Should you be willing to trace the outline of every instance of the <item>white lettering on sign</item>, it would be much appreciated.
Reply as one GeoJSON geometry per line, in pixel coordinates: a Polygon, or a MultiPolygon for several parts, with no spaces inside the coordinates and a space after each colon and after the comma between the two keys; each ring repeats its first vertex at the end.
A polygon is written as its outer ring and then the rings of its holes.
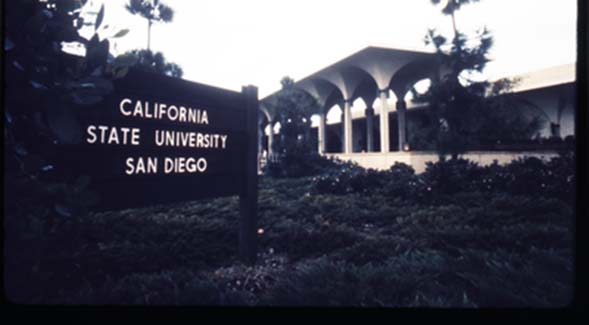
{"type": "MultiPolygon", "coordinates": [[[[123,98],[119,103],[119,112],[126,117],[136,117],[148,119],[167,119],[171,121],[209,125],[208,112],[204,109],[196,109],[179,105],[159,103],[150,103],[149,101],[133,100],[129,98],[123,98]]],[[[124,162],[124,173],[128,175],[165,173],[166,174],[203,173],[209,168],[206,158],[184,157],[127,157],[124,162]]],[[[226,149],[228,144],[228,135],[224,134],[195,132],[188,132],[172,130],[164,130],[156,129],[154,133],[153,144],[158,147],[182,147],[212,149],[226,149]]],[[[111,126],[105,125],[88,125],[86,129],[86,143],[93,145],[129,145],[136,146],[140,145],[141,135],[141,128],[111,126]]]]}
{"type": "Polygon", "coordinates": [[[134,145],[139,145],[140,133],[140,128],[134,128],[120,127],[120,128],[101,125],[89,125],[87,128],[87,135],[86,142],[90,144],[98,143],[103,144],[121,144],[125,145],[129,144],[134,145]]]}
{"type": "Polygon", "coordinates": [[[166,118],[172,121],[200,124],[209,124],[208,112],[203,109],[196,109],[188,107],[175,105],[171,105],[160,103],[151,103],[147,101],[136,100],[134,104],[132,100],[128,98],[123,98],[119,104],[119,109],[122,115],[152,119],[162,119],[166,118]]]}
{"type": "Polygon", "coordinates": [[[158,157],[146,157],[148,158],[139,157],[136,159],[130,157],[126,159],[126,167],[125,172],[127,175],[138,174],[142,174],[157,173],[157,167],[158,157]]]}
{"type": "Polygon", "coordinates": [[[207,168],[207,162],[205,158],[200,158],[196,159],[192,157],[187,158],[185,157],[178,157],[172,158],[166,157],[164,161],[164,173],[168,174],[171,173],[191,173],[204,172],[207,168]]]}
{"type": "Polygon", "coordinates": [[[183,147],[206,148],[226,149],[227,135],[219,134],[205,134],[198,132],[187,132],[164,130],[155,130],[155,144],[158,146],[170,146],[183,147]]]}
{"type": "Polygon", "coordinates": [[[207,160],[202,157],[198,158],[190,157],[165,157],[163,161],[163,165],[161,169],[158,162],[162,162],[158,157],[136,157],[138,158],[128,157],[125,161],[125,172],[127,175],[146,174],[154,174],[158,173],[158,170],[162,170],[166,174],[197,173],[201,173],[206,171],[208,166],[207,160]]]}

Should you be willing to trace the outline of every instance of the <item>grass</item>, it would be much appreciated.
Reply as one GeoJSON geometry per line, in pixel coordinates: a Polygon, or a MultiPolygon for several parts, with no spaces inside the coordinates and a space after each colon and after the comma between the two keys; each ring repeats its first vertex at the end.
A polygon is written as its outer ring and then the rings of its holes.
{"type": "Polygon", "coordinates": [[[274,179],[260,178],[258,226],[265,232],[258,237],[259,257],[256,266],[243,265],[237,260],[238,200],[234,197],[89,215],[82,218],[58,223],[43,240],[26,238],[7,242],[5,264],[7,297],[13,302],[52,304],[115,304],[312,306],[459,307],[557,307],[570,303],[573,292],[573,211],[569,204],[555,198],[528,195],[514,196],[501,193],[459,193],[442,203],[426,205],[378,194],[372,195],[348,194],[342,195],[312,194],[311,178],[274,179]]]}

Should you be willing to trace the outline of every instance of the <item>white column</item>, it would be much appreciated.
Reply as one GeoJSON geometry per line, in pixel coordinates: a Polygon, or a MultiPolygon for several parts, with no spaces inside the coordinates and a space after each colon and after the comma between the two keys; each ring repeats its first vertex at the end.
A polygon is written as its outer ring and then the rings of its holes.
{"type": "Polygon", "coordinates": [[[262,143],[264,134],[264,125],[263,120],[261,117],[258,122],[258,150],[259,154],[261,154],[263,147],[262,143]]]}
{"type": "Polygon", "coordinates": [[[351,100],[345,100],[344,103],[344,153],[348,154],[353,152],[352,131],[352,125],[351,108],[352,104],[351,100]]]}
{"type": "Polygon", "coordinates": [[[273,143],[274,130],[274,126],[273,122],[270,122],[269,124],[270,128],[268,136],[268,159],[269,159],[273,152],[273,147],[272,149],[273,143]]]}
{"type": "Polygon", "coordinates": [[[399,146],[398,150],[400,151],[404,151],[404,146],[406,142],[406,105],[405,100],[401,99],[397,101],[396,106],[397,110],[398,130],[398,142],[399,146]]]}
{"type": "Polygon", "coordinates": [[[384,89],[379,91],[380,103],[381,103],[380,114],[380,138],[381,152],[390,152],[389,135],[389,122],[387,96],[388,98],[388,89],[384,89]]]}
{"type": "Polygon", "coordinates": [[[324,112],[323,112],[319,114],[318,136],[318,150],[319,154],[324,154],[326,150],[326,117],[324,112]]]}
{"type": "Polygon", "coordinates": [[[368,152],[372,152],[374,151],[373,130],[373,125],[374,109],[371,107],[367,107],[365,111],[366,123],[366,134],[367,146],[366,151],[368,152]]]}

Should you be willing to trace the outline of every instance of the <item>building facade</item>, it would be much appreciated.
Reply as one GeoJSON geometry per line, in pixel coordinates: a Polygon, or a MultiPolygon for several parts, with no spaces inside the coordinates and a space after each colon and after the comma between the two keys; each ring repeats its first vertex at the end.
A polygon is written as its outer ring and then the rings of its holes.
{"type": "MultiPolygon", "coordinates": [[[[434,53],[375,47],[367,47],[296,82],[294,86],[314,97],[319,105],[319,110],[313,119],[313,127],[316,131],[318,150],[320,154],[354,161],[367,168],[386,169],[398,161],[412,165],[418,173],[425,168],[425,162],[437,159],[437,153],[419,148],[418,134],[427,117],[428,104],[413,102],[413,92],[421,85],[422,91],[439,78],[441,68],[437,63],[434,53]]],[[[541,127],[536,139],[562,139],[575,135],[575,64],[550,68],[519,76],[509,76],[519,80],[512,92],[528,103],[526,115],[533,116],[540,120],[541,127]]],[[[497,146],[491,148],[475,148],[463,156],[485,165],[495,160],[506,162],[521,156],[537,156],[543,158],[554,156],[556,152],[540,147],[531,149],[507,150],[497,146]]],[[[274,113],[271,109],[276,99],[276,92],[260,100],[261,115],[260,126],[265,133],[260,142],[261,151],[271,155],[273,137],[278,133],[274,113]]]]}

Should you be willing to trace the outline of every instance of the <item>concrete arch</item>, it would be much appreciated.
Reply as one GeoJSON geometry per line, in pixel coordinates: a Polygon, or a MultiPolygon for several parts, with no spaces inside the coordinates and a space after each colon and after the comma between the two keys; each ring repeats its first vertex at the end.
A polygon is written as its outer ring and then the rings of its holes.
{"type": "Polygon", "coordinates": [[[430,79],[435,80],[438,68],[434,60],[423,59],[421,60],[417,60],[409,63],[400,68],[392,77],[389,83],[389,87],[395,94],[398,99],[403,99],[407,93],[415,83],[423,79],[430,79]]]}
{"type": "Polygon", "coordinates": [[[275,122],[271,124],[272,126],[273,134],[280,134],[281,127],[281,123],[277,121],[278,122],[275,122]]]}
{"type": "Polygon", "coordinates": [[[364,114],[364,112],[367,107],[368,107],[366,101],[361,97],[357,97],[353,100],[352,105],[352,111],[354,114],[354,115],[358,114],[355,112],[361,112],[363,116],[364,114]]]}
{"type": "Polygon", "coordinates": [[[341,109],[343,109],[344,99],[343,100],[343,95],[338,91],[334,91],[327,97],[324,108],[326,112],[331,109],[334,105],[338,105],[341,109]]]}
{"type": "Polygon", "coordinates": [[[261,102],[260,102],[259,106],[259,110],[263,113],[269,123],[270,122],[274,119],[273,118],[272,114],[270,114],[270,112],[265,103],[261,102]]]}
{"type": "Polygon", "coordinates": [[[403,99],[408,105],[408,109],[418,106],[422,106],[426,103],[419,103],[415,102],[415,99],[412,91],[414,91],[418,94],[424,94],[431,86],[434,81],[430,78],[423,78],[409,85],[408,90],[405,94],[403,99]]]}
{"type": "Polygon", "coordinates": [[[304,80],[296,84],[295,87],[305,92],[315,98],[315,99],[319,105],[320,112],[317,113],[322,114],[326,113],[326,109],[330,107],[328,102],[331,96],[337,96],[339,92],[339,97],[343,97],[338,87],[334,84],[329,81],[322,78],[312,78],[310,79],[304,80]]]}
{"type": "MultiPolygon", "coordinates": [[[[370,151],[368,143],[369,136],[375,134],[368,129],[376,130],[380,129],[380,142],[373,139],[372,144],[380,143],[381,152],[390,152],[389,137],[389,114],[394,107],[400,108],[399,129],[400,148],[404,141],[404,101],[394,101],[392,97],[401,98],[407,90],[405,85],[411,81],[411,72],[418,72],[419,76],[412,81],[418,81],[431,66],[435,66],[436,58],[435,53],[403,49],[391,49],[376,47],[367,47],[295,83],[298,87],[304,90],[316,99],[320,106],[321,116],[337,102],[343,110],[344,119],[341,124],[341,130],[335,129],[338,133],[343,134],[343,152],[351,153],[358,149],[356,142],[363,137],[367,139],[365,148],[370,151]],[[351,109],[353,100],[359,97],[366,103],[373,103],[377,95],[383,104],[379,110],[380,114],[379,125],[368,125],[368,119],[372,124],[375,111],[367,109],[366,114],[370,114],[371,118],[367,119],[364,136],[363,126],[353,122],[351,109]],[[389,95],[391,86],[395,87],[394,97],[389,95]],[[394,102],[401,103],[394,106],[394,102]]],[[[326,132],[326,125],[323,118],[318,128],[319,152],[325,152],[326,132]]],[[[373,109],[375,105],[367,105],[373,109]]]]}
{"type": "Polygon", "coordinates": [[[364,78],[356,88],[353,93],[351,99],[354,100],[361,97],[366,104],[372,103],[378,94],[378,86],[375,80],[371,76],[367,74],[366,78],[364,78]]]}
{"type": "Polygon", "coordinates": [[[359,91],[362,86],[367,84],[369,88],[377,88],[376,82],[372,76],[365,70],[360,67],[353,65],[348,65],[340,68],[340,73],[343,78],[343,85],[346,90],[341,92],[345,95],[345,99],[354,100],[360,96],[359,91]]]}
{"type": "Polygon", "coordinates": [[[341,115],[343,114],[343,110],[341,106],[338,104],[334,104],[327,110],[326,115],[326,122],[332,122],[327,124],[341,123],[341,115]],[[334,119],[338,119],[336,121],[332,120],[334,119]]]}

